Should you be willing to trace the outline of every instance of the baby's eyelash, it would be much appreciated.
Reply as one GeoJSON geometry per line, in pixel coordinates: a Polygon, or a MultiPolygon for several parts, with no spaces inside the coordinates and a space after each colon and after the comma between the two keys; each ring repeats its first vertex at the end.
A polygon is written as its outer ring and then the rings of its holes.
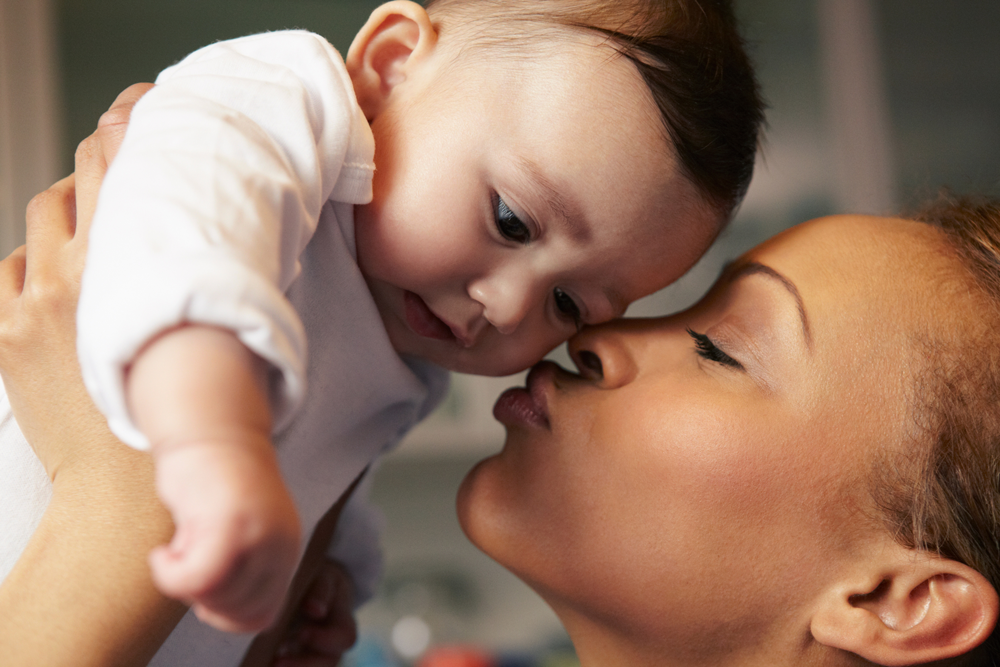
{"type": "Polygon", "coordinates": [[[494,195],[493,203],[495,224],[500,235],[505,239],[521,245],[527,245],[532,239],[531,228],[525,223],[513,212],[499,195],[494,195]]]}
{"type": "Polygon", "coordinates": [[[738,369],[743,370],[742,364],[731,357],[715,345],[715,344],[707,335],[696,332],[687,327],[686,332],[694,339],[695,343],[696,351],[699,355],[707,360],[719,363],[723,365],[738,369]]]}
{"type": "Polygon", "coordinates": [[[572,320],[578,332],[582,329],[583,323],[581,311],[573,298],[564,291],[557,287],[553,293],[557,309],[562,316],[572,320]]]}

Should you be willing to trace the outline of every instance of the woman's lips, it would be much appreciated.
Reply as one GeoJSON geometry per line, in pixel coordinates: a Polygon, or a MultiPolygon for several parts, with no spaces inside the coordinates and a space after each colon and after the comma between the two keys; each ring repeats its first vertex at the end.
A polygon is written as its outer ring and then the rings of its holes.
{"type": "Polygon", "coordinates": [[[493,414],[496,419],[506,425],[519,424],[549,429],[550,425],[545,387],[552,384],[554,372],[559,367],[551,362],[543,361],[533,367],[527,376],[526,387],[516,387],[506,390],[498,399],[494,406],[493,414]]]}
{"type": "Polygon", "coordinates": [[[406,322],[410,329],[421,336],[439,340],[454,340],[455,336],[450,327],[433,313],[422,299],[417,295],[407,290],[404,294],[404,309],[406,322]]]}

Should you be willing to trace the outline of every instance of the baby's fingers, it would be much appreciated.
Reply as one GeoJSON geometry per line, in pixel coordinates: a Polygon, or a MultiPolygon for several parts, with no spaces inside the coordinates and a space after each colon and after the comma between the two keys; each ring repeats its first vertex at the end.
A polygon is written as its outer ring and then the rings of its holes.
{"type": "Polygon", "coordinates": [[[356,622],[351,614],[340,614],[331,619],[329,625],[319,626],[308,626],[300,632],[299,643],[303,646],[307,653],[338,657],[353,646],[357,638],[357,631],[356,622]]]}
{"type": "Polygon", "coordinates": [[[150,552],[149,561],[154,581],[158,589],[167,596],[190,604],[229,585],[239,561],[239,553],[230,548],[231,533],[218,522],[206,522],[180,516],[168,501],[167,504],[174,516],[176,529],[170,543],[156,548],[150,552]]]}
{"type": "Polygon", "coordinates": [[[281,608],[290,575],[283,570],[281,558],[264,553],[230,549],[224,541],[209,539],[203,534],[196,539],[180,533],[170,545],[158,548],[150,554],[150,564],[155,584],[164,594],[192,605],[194,611],[202,621],[220,630],[228,632],[254,632],[262,630],[272,624],[281,608]]]}
{"type": "Polygon", "coordinates": [[[342,655],[355,643],[357,636],[357,625],[352,613],[354,595],[353,584],[343,567],[335,561],[326,561],[316,575],[299,609],[300,627],[292,631],[279,648],[274,667],[302,667],[335,666],[342,655]]]}

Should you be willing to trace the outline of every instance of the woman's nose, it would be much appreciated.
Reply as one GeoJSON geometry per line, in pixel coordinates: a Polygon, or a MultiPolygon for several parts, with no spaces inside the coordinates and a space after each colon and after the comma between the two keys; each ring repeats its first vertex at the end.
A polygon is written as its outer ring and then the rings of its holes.
{"type": "Polygon", "coordinates": [[[596,382],[603,388],[611,389],[627,385],[636,377],[638,370],[634,346],[634,342],[631,338],[627,323],[615,321],[604,325],[586,328],[568,341],[568,350],[581,375],[596,382]]]}

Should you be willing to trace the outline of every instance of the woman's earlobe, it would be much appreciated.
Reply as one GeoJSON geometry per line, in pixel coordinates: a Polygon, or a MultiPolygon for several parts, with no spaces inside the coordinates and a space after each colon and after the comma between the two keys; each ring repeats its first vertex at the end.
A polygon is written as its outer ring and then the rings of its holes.
{"type": "Polygon", "coordinates": [[[969,652],[988,638],[996,625],[998,614],[997,592],[979,572],[958,562],[895,545],[902,554],[888,567],[873,568],[865,580],[845,583],[830,592],[812,618],[810,628],[814,639],[821,644],[854,653],[879,665],[895,666],[923,664],[958,656],[969,652]]]}
{"type": "Polygon", "coordinates": [[[394,0],[376,8],[354,39],[346,57],[346,63],[358,102],[370,122],[383,110],[389,96],[396,87],[412,76],[416,68],[426,63],[437,44],[437,33],[428,15],[422,6],[408,0],[394,0]]]}

